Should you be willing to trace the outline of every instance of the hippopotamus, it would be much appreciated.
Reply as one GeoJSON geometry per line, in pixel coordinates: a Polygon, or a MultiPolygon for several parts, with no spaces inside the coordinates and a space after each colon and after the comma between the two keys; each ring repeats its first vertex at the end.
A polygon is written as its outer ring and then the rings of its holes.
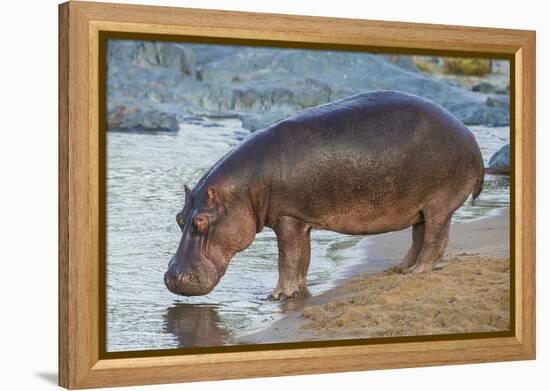
{"type": "Polygon", "coordinates": [[[310,258],[310,235],[312,229],[333,231],[352,235],[370,235],[405,229],[412,226],[412,245],[400,263],[388,271],[417,273],[431,271],[443,255],[448,243],[451,219],[454,212],[472,195],[474,201],[483,189],[484,167],[481,152],[474,136],[464,124],[444,108],[425,98],[394,91],[376,91],[360,94],[301,111],[254,133],[207,170],[192,190],[185,186],[185,203],[175,218],[182,232],[181,240],[164,276],[166,286],[173,293],[187,296],[208,294],[224,275],[233,256],[248,247],[259,232],[268,227],[275,231],[278,248],[278,282],[270,298],[280,300],[295,297],[305,288],[310,258]]]}

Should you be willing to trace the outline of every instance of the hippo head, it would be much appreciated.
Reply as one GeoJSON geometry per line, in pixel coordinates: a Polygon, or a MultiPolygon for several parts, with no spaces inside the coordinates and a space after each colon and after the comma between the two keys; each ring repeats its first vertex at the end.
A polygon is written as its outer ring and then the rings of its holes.
{"type": "Polygon", "coordinates": [[[186,198],[183,210],[176,215],[176,220],[182,231],[182,236],[177,251],[169,263],[164,279],[167,288],[173,293],[186,296],[204,295],[209,293],[217,284],[225,272],[232,257],[238,252],[248,247],[253,240],[256,232],[256,225],[250,206],[250,202],[236,190],[215,186],[200,186],[192,191],[185,185],[186,198]]]}

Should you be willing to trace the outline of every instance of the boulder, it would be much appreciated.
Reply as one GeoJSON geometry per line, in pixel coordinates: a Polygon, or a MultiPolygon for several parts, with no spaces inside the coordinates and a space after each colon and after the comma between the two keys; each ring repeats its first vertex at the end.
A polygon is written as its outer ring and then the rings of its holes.
{"type": "Polygon", "coordinates": [[[472,86],[472,91],[477,92],[489,94],[487,93],[494,93],[497,91],[497,87],[490,83],[486,82],[481,82],[472,86]]]}
{"type": "Polygon", "coordinates": [[[510,145],[508,144],[495,152],[489,161],[488,166],[486,169],[486,172],[491,174],[506,175],[510,175],[510,145]]]}
{"type": "Polygon", "coordinates": [[[385,59],[389,62],[399,67],[411,72],[418,73],[420,72],[417,66],[410,55],[384,55],[385,59]]]}
{"type": "Polygon", "coordinates": [[[505,87],[497,89],[495,92],[496,94],[509,95],[510,91],[510,89],[509,85],[506,85],[505,87]]]}
{"type": "Polygon", "coordinates": [[[107,129],[109,130],[118,126],[125,118],[128,115],[138,111],[137,109],[129,109],[123,105],[119,105],[110,110],[107,114],[107,129]]]}
{"type": "Polygon", "coordinates": [[[458,103],[447,108],[463,122],[467,125],[480,125],[480,124],[488,126],[505,126],[509,125],[509,114],[508,110],[501,108],[488,106],[486,105],[473,102],[467,102],[463,103],[458,103]]]}
{"type": "MultiPolygon", "coordinates": [[[[407,56],[384,56],[367,53],[249,47],[116,40],[109,42],[107,92],[109,113],[116,117],[122,115],[114,109],[119,106],[138,107],[145,113],[154,110],[176,117],[194,114],[205,116],[229,116],[242,118],[246,129],[254,130],[302,109],[371,90],[398,90],[426,97],[448,109],[467,125],[505,126],[509,124],[508,97],[496,91],[490,95],[450,84],[414,69],[411,58],[407,56]]],[[[112,130],[117,127],[114,121],[110,121],[112,130]]],[[[143,117],[131,119],[143,122],[143,117]]]]}
{"type": "MultiPolygon", "coordinates": [[[[467,90],[459,86],[453,86],[419,72],[413,72],[393,63],[397,59],[364,53],[312,51],[305,52],[293,49],[243,48],[236,53],[205,64],[202,74],[204,82],[210,87],[206,96],[200,99],[202,105],[208,109],[234,110],[241,113],[274,111],[290,114],[298,110],[362,92],[379,89],[386,90],[398,90],[426,97],[446,107],[467,125],[508,125],[509,115],[500,104],[487,105],[487,95],[467,90]]],[[[253,121],[255,127],[258,121],[253,121]]]]}
{"type": "Polygon", "coordinates": [[[139,109],[128,109],[123,106],[118,106],[108,114],[107,131],[130,132],[178,132],[179,126],[176,115],[163,112],[156,110],[151,110],[143,111],[139,109]]]}
{"type": "Polygon", "coordinates": [[[150,41],[114,40],[109,42],[108,51],[108,59],[110,63],[119,61],[131,63],[147,67],[156,67],[158,66],[175,70],[186,75],[194,75],[197,64],[197,57],[191,45],[166,42],[150,41]]]}
{"type": "Polygon", "coordinates": [[[251,131],[255,131],[266,127],[273,123],[285,118],[287,115],[284,113],[276,111],[271,111],[264,113],[256,113],[258,114],[250,113],[241,115],[240,118],[242,122],[242,127],[251,131]]]}
{"type": "Polygon", "coordinates": [[[193,75],[196,67],[196,56],[194,53],[193,49],[187,46],[173,43],[167,43],[151,41],[143,41],[141,51],[138,50],[138,58],[141,57],[147,64],[155,66],[160,66],[178,71],[186,75],[193,75]]]}
{"type": "Polygon", "coordinates": [[[506,110],[508,111],[510,106],[510,100],[508,95],[496,95],[492,96],[489,96],[486,100],[486,105],[490,107],[506,110]]]}

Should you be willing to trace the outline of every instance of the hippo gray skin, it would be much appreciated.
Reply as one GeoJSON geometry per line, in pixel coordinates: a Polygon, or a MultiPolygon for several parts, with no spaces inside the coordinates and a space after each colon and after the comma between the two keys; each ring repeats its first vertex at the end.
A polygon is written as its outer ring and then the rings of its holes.
{"type": "Polygon", "coordinates": [[[480,193],[483,185],[484,167],[479,147],[472,133],[448,111],[424,98],[394,91],[377,91],[357,95],[302,111],[255,133],[213,165],[203,176],[192,190],[186,187],[185,208],[175,217],[182,231],[181,241],[165,275],[165,284],[171,292],[187,296],[207,294],[213,289],[225,272],[233,256],[250,245],[257,234],[266,226],[273,229],[277,237],[279,280],[271,296],[274,300],[296,297],[305,284],[310,260],[310,233],[312,229],[329,230],[345,234],[368,235],[401,230],[412,226],[412,244],[401,263],[389,270],[396,272],[423,272],[431,270],[443,255],[448,242],[452,214],[472,195],[474,200],[480,193]]]}

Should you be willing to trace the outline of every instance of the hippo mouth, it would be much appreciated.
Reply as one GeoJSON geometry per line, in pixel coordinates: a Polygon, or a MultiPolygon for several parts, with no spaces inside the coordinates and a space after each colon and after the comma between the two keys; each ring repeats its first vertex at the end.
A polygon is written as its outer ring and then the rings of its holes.
{"type": "Polygon", "coordinates": [[[178,274],[173,273],[171,266],[164,276],[164,282],[169,291],[175,294],[186,296],[196,296],[205,295],[211,292],[218,282],[221,277],[219,274],[214,262],[203,256],[200,264],[200,268],[187,270],[178,274]]]}

